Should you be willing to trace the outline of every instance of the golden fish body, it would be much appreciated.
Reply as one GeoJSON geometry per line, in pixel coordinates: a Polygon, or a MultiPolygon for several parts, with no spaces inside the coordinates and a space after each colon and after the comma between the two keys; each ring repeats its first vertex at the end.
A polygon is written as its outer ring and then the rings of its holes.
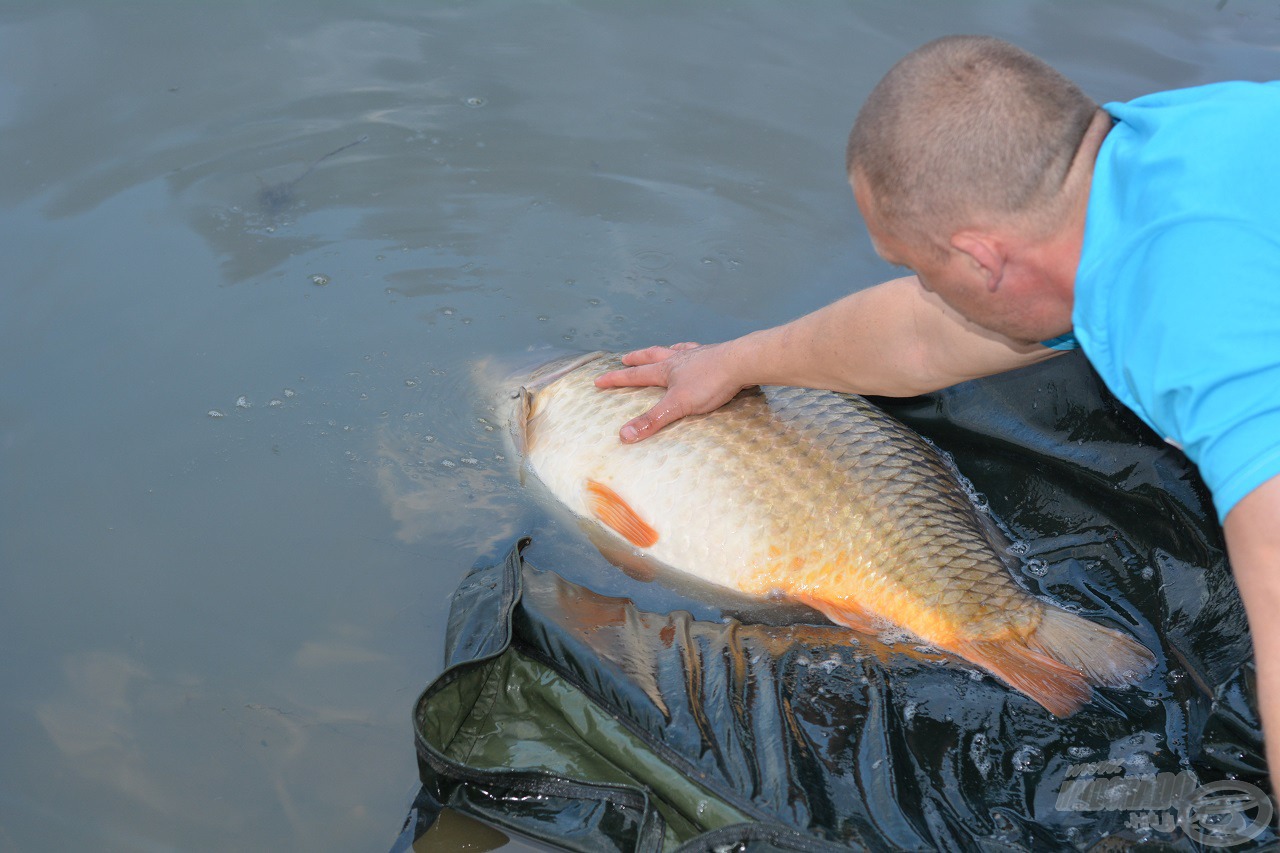
{"type": "Polygon", "coordinates": [[[1124,687],[1147,673],[1155,663],[1151,653],[1130,637],[1039,601],[1012,581],[998,530],[975,507],[951,466],[930,443],[860,397],[799,388],[748,388],[715,413],[685,418],[638,444],[623,444],[616,435],[620,425],[656,404],[662,388],[596,389],[594,377],[622,366],[616,355],[596,354],[549,365],[523,389],[515,430],[528,465],[549,490],[575,514],[598,522],[651,558],[709,582],[759,596],[780,596],[811,605],[839,624],[870,632],[890,622],[997,675],[1059,716],[1073,713],[1091,697],[1090,683],[1124,687]]]}

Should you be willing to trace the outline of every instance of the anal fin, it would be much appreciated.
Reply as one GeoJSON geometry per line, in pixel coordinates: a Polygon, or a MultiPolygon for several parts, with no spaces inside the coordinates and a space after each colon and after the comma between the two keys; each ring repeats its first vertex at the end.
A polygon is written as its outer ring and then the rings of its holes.
{"type": "Polygon", "coordinates": [[[1056,660],[1011,640],[968,640],[944,647],[990,672],[1006,683],[1029,697],[1058,717],[1066,717],[1075,713],[1092,698],[1092,690],[1088,681],[1082,673],[1056,660]]]}

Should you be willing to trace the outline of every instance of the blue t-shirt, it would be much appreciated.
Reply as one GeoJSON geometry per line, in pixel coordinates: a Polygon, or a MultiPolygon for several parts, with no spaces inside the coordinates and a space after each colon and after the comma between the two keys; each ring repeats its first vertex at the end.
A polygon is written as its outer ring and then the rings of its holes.
{"type": "Polygon", "coordinates": [[[1181,447],[1198,467],[1213,495],[1220,522],[1240,499],[1280,471],[1280,83],[1231,82],[1156,94],[1104,107],[1117,120],[1099,151],[1094,173],[1081,258],[1075,283],[1074,336],[1113,393],[1167,440],[1181,447]]]}

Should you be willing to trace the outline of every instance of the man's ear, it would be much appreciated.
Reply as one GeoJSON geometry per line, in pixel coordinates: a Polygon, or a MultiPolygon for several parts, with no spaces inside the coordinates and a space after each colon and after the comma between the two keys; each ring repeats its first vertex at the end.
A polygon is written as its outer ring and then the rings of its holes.
{"type": "Polygon", "coordinates": [[[996,292],[1004,275],[1006,259],[1001,247],[990,235],[979,232],[963,231],[953,235],[950,242],[952,247],[966,256],[985,278],[989,291],[996,292]]]}

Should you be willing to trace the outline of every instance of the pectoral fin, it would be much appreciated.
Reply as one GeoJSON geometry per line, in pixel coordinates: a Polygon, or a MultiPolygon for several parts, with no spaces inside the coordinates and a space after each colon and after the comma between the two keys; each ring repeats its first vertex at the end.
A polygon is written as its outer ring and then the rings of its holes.
{"type": "Polygon", "coordinates": [[[635,546],[641,548],[648,548],[656,544],[659,538],[658,532],[638,515],[622,497],[609,487],[595,480],[588,480],[586,486],[588,507],[595,518],[635,546]]]}

